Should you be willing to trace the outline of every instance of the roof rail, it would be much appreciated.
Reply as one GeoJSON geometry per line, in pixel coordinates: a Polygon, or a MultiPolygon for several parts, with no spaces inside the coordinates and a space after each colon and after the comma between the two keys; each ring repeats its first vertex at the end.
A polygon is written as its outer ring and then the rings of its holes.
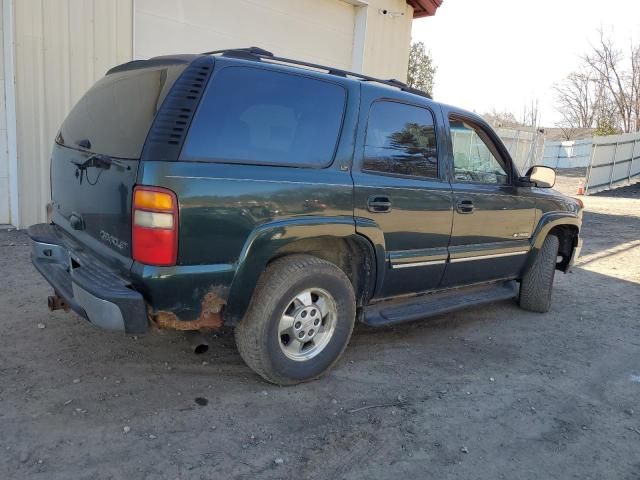
{"type": "Polygon", "coordinates": [[[246,48],[227,49],[205,52],[201,55],[214,55],[219,54],[226,56],[258,61],[266,61],[270,63],[286,64],[310,68],[316,70],[320,70],[329,74],[347,78],[350,77],[364,81],[378,83],[397,88],[403,91],[425,97],[431,99],[432,97],[425,92],[411,87],[404,83],[396,79],[381,79],[362,74],[304,61],[275,56],[273,53],[258,47],[250,47],[246,48]]]}
{"type": "Polygon", "coordinates": [[[273,57],[273,53],[258,47],[248,47],[246,48],[224,49],[211,51],[202,53],[202,55],[208,55],[234,53],[256,56],[273,57]]]}

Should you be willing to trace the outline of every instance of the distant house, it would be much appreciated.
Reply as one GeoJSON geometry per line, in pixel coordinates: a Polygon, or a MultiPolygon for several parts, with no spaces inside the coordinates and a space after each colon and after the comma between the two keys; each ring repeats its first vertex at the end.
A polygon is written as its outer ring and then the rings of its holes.
{"type": "Polygon", "coordinates": [[[412,19],[434,15],[443,0],[55,0],[2,0],[2,38],[0,74],[5,93],[0,100],[0,222],[23,227],[45,220],[45,206],[50,197],[48,162],[52,143],[61,122],[71,107],[87,89],[111,67],[130,60],[175,53],[193,53],[224,48],[258,46],[281,56],[295,58],[386,78],[406,79],[412,19]]]}

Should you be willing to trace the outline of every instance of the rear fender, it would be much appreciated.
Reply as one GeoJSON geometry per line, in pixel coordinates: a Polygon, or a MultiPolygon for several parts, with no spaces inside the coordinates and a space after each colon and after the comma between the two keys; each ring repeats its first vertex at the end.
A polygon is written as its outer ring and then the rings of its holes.
{"type": "MultiPolygon", "coordinates": [[[[242,319],[249,305],[260,276],[270,262],[274,259],[293,252],[302,253],[295,245],[313,245],[315,239],[319,244],[324,240],[346,240],[360,246],[372,256],[376,255],[373,247],[362,237],[356,234],[353,217],[348,216],[338,216],[334,217],[304,217],[268,223],[257,228],[253,231],[245,243],[240,255],[224,313],[224,324],[235,325],[242,319]]],[[[375,281],[375,270],[366,275],[365,291],[371,290],[375,281]]],[[[374,268],[376,259],[372,259],[371,263],[374,268]]]]}

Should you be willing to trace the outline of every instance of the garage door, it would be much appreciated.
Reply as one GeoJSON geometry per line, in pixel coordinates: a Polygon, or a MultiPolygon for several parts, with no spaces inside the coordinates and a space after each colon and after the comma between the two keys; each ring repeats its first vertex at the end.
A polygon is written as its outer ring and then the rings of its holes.
{"type": "Polygon", "coordinates": [[[267,2],[256,0],[239,0],[220,2],[205,0],[135,0],[135,31],[134,54],[137,59],[174,53],[200,52],[208,50],[253,46],[264,48],[278,55],[348,69],[352,69],[352,55],[355,15],[355,7],[341,0],[271,0],[267,2]]]}

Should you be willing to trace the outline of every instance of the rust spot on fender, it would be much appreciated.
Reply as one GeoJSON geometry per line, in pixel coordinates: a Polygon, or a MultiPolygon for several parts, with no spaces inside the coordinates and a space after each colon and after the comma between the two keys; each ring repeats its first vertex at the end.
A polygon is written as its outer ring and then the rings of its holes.
{"type": "Polygon", "coordinates": [[[189,330],[212,329],[217,329],[223,325],[222,315],[221,313],[226,301],[227,288],[223,287],[213,287],[203,296],[201,314],[197,319],[188,321],[179,319],[175,313],[166,311],[159,311],[150,315],[151,323],[161,329],[189,330]]]}

